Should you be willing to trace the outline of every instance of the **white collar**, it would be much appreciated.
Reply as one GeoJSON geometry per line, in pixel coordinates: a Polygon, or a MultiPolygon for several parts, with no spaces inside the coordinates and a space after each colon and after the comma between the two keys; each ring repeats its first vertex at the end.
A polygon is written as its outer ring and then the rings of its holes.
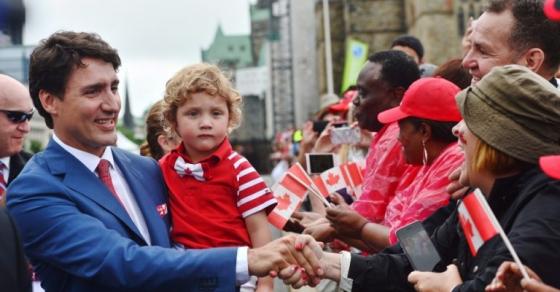
{"type": "Polygon", "coordinates": [[[6,156],[8,157],[4,157],[0,158],[0,162],[2,162],[5,166],[8,171],[9,171],[10,165],[10,156],[6,156]]]}
{"type": "Polygon", "coordinates": [[[95,155],[73,147],[66,144],[61,140],[57,137],[55,133],[53,133],[53,140],[69,153],[76,158],[86,166],[91,172],[95,172],[96,169],[101,159],[105,159],[109,161],[111,166],[114,168],[114,161],[111,149],[111,147],[106,147],[102,156],[100,157],[95,155]]]}

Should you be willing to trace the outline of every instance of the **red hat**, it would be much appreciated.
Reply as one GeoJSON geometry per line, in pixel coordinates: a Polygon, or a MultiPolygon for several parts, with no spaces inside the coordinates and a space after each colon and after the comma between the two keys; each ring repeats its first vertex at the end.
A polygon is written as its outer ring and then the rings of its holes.
{"type": "Polygon", "coordinates": [[[378,114],[378,120],[382,123],[387,124],[409,117],[414,117],[436,121],[449,122],[459,122],[462,118],[455,100],[455,96],[461,89],[449,81],[439,77],[434,78],[430,77],[426,77],[418,80],[412,84],[405,93],[400,105],[394,108],[385,111],[378,114]]]}
{"type": "Polygon", "coordinates": [[[542,169],[545,173],[553,178],[558,179],[560,179],[560,155],[554,155],[550,156],[543,156],[539,158],[540,165],[542,169]]]}
{"type": "Polygon", "coordinates": [[[357,91],[355,90],[348,90],[344,95],[343,99],[342,99],[337,103],[329,107],[329,111],[335,113],[340,112],[344,112],[348,111],[350,104],[357,93],[357,91]]]}
{"type": "Polygon", "coordinates": [[[547,18],[548,18],[553,21],[560,21],[560,4],[558,0],[546,0],[544,4],[544,12],[547,18]]]}

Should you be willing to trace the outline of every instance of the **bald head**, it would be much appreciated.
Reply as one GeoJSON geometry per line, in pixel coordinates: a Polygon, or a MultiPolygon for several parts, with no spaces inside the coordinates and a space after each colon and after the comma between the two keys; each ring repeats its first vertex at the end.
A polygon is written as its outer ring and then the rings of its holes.
{"type": "Polygon", "coordinates": [[[19,121],[18,117],[23,113],[29,113],[33,111],[33,104],[28,89],[18,81],[13,78],[6,75],[0,74],[0,158],[14,155],[22,150],[23,143],[25,135],[30,131],[29,121],[25,119],[19,121]]]}
{"type": "Polygon", "coordinates": [[[32,103],[28,89],[25,86],[15,79],[11,77],[6,75],[0,74],[0,109],[8,110],[7,106],[12,105],[12,103],[17,104],[25,105],[27,109],[32,109],[32,103]]]}

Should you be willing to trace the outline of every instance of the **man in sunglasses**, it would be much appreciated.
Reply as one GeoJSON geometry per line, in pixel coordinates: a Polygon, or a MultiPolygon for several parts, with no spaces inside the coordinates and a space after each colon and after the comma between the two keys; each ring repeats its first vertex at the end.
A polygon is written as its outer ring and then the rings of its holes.
{"type": "Polygon", "coordinates": [[[18,81],[6,75],[0,74],[0,201],[5,202],[4,194],[7,187],[11,182],[19,173],[27,161],[32,155],[22,151],[23,144],[25,136],[29,133],[30,129],[29,121],[33,113],[33,106],[28,89],[18,81]]]}
{"type": "MultiPolygon", "coordinates": [[[[0,189],[1,205],[4,205],[7,185],[17,176],[31,155],[22,151],[23,139],[30,129],[29,120],[33,111],[33,105],[27,88],[16,80],[8,76],[0,74],[0,189]]],[[[31,280],[18,233],[14,226],[12,218],[4,207],[0,206],[0,253],[0,286],[7,291],[31,291],[31,280]]]]}

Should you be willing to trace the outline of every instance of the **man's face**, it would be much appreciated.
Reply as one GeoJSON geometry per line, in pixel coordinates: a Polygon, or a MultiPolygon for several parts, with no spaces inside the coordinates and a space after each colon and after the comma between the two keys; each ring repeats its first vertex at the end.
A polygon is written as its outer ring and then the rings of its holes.
{"type": "Polygon", "coordinates": [[[64,95],[62,99],[54,97],[52,103],[47,110],[53,118],[55,134],[65,143],[76,148],[100,156],[103,152],[105,147],[116,144],[116,124],[121,105],[118,90],[119,81],[115,70],[111,64],[99,59],[83,58],[82,62],[85,66],[75,68],[67,82],[64,95]]]}
{"type": "MultiPolygon", "coordinates": [[[[4,157],[11,156],[21,151],[26,134],[29,132],[30,128],[29,121],[25,120],[17,122],[9,118],[7,112],[0,112],[0,157],[4,157]]],[[[0,83],[0,106],[0,110],[25,113],[30,113],[33,109],[32,101],[28,91],[25,87],[13,79],[2,76],[0,83]]]]}
{"type": "Polygon", "coordinates": [[[381,74],[382,64],[368,62],[359,74],[357,82],[357,94],[354,98],[353,102],[355,106],[355,116],[358,122],[360,128],[369,130],[370,131],[377,131],[381,129],[383,125],[377,119],[377,115],[381,112],[397,105],[400,101],[395,95],[393,89],[387,82],[380,78],[381,74]]]}
{"type": "Polygon", "coordinates": [[[498,14],[489,12],[484,12],[474,24],[472,33],[470,37],[471,43],[470,47],[463,59],[463,66],[467,69],[473,77],[472,82],[474,84],[490,71],[493,67],[510,64],[519,64],[522,56],[511,47],[508,41],[511,34],[514,22],[513,16],[510,10],[507,10],[498,14]]]}

